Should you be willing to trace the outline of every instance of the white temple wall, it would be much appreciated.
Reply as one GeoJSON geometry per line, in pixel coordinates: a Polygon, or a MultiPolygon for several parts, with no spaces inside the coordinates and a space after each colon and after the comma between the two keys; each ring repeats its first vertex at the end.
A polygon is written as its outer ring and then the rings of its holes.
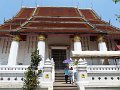
{"type": "MultiPolygon", "coordinates": [[[[20,41],[17,61],[17,64],[29,65],[30,63],[31,58],[30,55],[31,57],[31,52],[33,52],[37,46],[37,35],[28,35],[26,41],[20,41]]],[[[68,36],[70,35],[61,35],[57,34],[59,35],[48,35],[46,39],[46,48],[45,48],[46,50],[45,59],[47,58],[51,58],[50,52],[51,52],[50,46],[68,46],[70,47],[67,52],[67,57],[68,59],[71,55],[71,51],[73,51],[73,43],[74,43],[72,39],[68,36]]],[[[7,65],[9,52],[11,44],[11,38],[3,37],[1,37],[0,40],[0,64],[5,65],[7,65]]],[[[90,37],[88,35],[87,37],[83,36],[81,38],[82,46],[82,50],[97,51],[98,49],[98,42],[96,41],[90,41],[90,37]]],[[[100,62],[99,58],[88,58],[90,59],[86,59],[89,65],[94,65],[96,64],[97,65],[102,63],[100,62]]],[[[114,38],[111,38],[111,40],[107,40],[106,39],[107,43],[108,50],[113,50],[115,49],[115,45],[114,38]]],[[[120,60],[117,59],[115,63],[115,60],[111,59],[109,59],[109,63],[112,65],[117,63],[116,62],[118,63],[120,60]]],[[[117,37],[118,39],[120,38],[118,37],[117,37]]]]}
{"type": "Polygon", "coordinates": [[[8,57],[11,43],[11,38],[5,37],[1,37],[0,40],[0,65],[7,65],[8,61],[8,57]]]}
{"type": "Polygon", "coordinates": [[[35,51],[35,48],[37,48],[37,36],[34,36],[31,35],[27,36],[27,37],[26,41],[20,41],[18,55],[18,59],[17,60],[18,64],[29,65],[31,60],[31,52],[35,51]]]}

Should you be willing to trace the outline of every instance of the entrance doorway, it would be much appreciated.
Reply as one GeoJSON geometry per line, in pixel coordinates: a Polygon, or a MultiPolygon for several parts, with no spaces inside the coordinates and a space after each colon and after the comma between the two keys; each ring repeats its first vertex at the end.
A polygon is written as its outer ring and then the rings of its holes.
{"type": "Polygon", "coordinates": [[[55,63],[55,69],[64,69],[65,68],[65,64],[63,62],[66,58],[66,49],[52,49],[52,57],[55,63]]]}

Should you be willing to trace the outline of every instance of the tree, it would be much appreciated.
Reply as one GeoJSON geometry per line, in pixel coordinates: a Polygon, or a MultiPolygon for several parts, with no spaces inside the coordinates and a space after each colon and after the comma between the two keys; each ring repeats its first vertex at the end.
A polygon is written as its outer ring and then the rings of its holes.
{"type": "Polygon", "coordinates": [[[25,71],[24,81],[23,90],[35,90],[39,84],[38,77],[38,76],[41,72],[41,70],[38,70],[38,65],[39,63],[42,59],[39,54],[39,51],[37,50],[31,54],[31,63],[26,72],[25,71]]]}
{"type": "Polygon", "coordinates": [[[120,0],[113,0],[113,2],[118,3],[116,2],[120,2],[120,0]]]}
{"type": "MultiPolygon", "coordinates": [[[[120,23],[120,15],[116,15],[117,17],[117,19],[120,23]]],[[[114,0],[112,1],[115,2],[116,5],[119,1],[120,3],[120,0],[114,0]]]]}

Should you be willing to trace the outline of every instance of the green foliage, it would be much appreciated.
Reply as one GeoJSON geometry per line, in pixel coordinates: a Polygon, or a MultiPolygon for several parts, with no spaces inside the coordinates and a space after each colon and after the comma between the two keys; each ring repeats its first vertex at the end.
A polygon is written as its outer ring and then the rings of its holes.
{"type": "Polygon", "coordinates": [[[41,56],[40,58],[39,51],[37,50],[31,54],[31,67],[35,69],[37,69],[37,67],[40,61],[41,61],[41,56]]]}
{"type": "MultiPolygon", "coordinates": [[[[117,19],[120,23],[120,15],[116,15],[117,17],[116,21],[117,19]]],[[[111,0],[116,3],[115,4],[119,2],[120,2],[120,0],[111,0]]]]}
{"type": "Polygon", "coordinates": [[[74,65],[78,65],[78,61],[76,61],[75,60],[74,65]]]}
{"type": "Polygon", "coordinates": [[[118,2],[120,2],[120,0],[114,0],[112,1],[116,3],[115,4],[118,2]]]}
{"type": "Polygon", "coordinates": [[[38,76],[41,72],[41,70],[36,70],[38,69],[38,65],[41,60],[41,58],[39,54],[39,51],[37,50],[31,54],[31,63],[26,72],[25,71],[24,81],[23,90],[35,90],[37,87],[39,83],[38,78],[38,76]]]}
{"type": "Polygon", "coordinates": [[[115,20],[118,20],[120,23],[120,15],[116,15],[117,19],[115,20]]]}

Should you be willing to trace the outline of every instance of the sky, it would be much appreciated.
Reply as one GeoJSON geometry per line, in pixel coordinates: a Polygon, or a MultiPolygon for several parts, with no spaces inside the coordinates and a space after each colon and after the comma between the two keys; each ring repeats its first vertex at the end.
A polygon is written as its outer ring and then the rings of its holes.
{"type": "Polygon", "coordinates": [[[118,3],[116,4],[111,1],[113,0],[0,0],[0,24],[3,24],[4,20],[6,20],[10,19],[18,13],[21,7],[29,7],[44,6],[55,6],[60,7],[58,6],[71,7],[86,8],[92,8],[98,15],[99,16],[104,20],[108,22],[110,21],[111,25],[115,26],[119,28],[120,28],[120,24],[116,19],[116,14],[120,14],[120,3],[118,3]]]}

